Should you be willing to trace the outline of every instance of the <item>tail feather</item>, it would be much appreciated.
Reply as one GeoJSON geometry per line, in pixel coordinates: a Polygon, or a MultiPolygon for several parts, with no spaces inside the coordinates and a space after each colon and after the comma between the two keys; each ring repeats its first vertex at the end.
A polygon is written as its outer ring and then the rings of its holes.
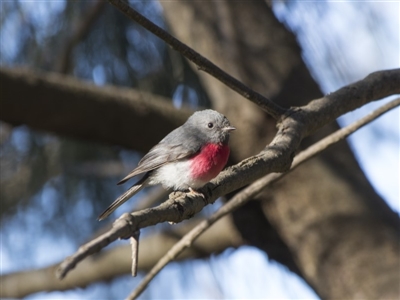
{"type": "Polygon", "coordinates": [[[113,212],[121,205],[131,198],[134,195],[146,186],[146,182],[149,176],[145,176],[140,180],[132,186],[124,193],[113,202],[98,218],[99,222],[100,221],[106,218],[113,212]]]}

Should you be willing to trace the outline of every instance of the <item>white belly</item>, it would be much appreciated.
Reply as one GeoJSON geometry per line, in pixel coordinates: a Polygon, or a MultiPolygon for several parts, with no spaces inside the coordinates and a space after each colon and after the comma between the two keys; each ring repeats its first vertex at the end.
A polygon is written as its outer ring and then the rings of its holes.
{"type": "Polygon", "coordinates": [[[208,182],[197,179],[193,179],[190,170],[191,160],[183,160],[165,165],[154,171],[150,178],[149,184],[153,185],[158,184],[162,184],[166,188],[171,188],[175,190],[186,190],[190,187],[194,189],[200,188],[208,182]]]}

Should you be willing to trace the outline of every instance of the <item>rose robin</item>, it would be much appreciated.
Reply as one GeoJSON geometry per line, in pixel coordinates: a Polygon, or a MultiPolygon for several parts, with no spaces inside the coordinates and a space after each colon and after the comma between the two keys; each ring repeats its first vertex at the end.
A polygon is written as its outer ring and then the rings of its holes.
{"type": "Polygon", "coordinates": [[[188,190],[194,194],[198,194],[195,190],[200,188],[217,176],[224,167],[228,159],[230,151],[228,144],[230,131],[235,130],[230,124],[227,118],[223,115],[213,110],[208,109],[201,111],[195,112],[183,125],[177,128],[170,133],[149,151],[141,160],[136,168],[117,184],[124,183],[133,177],[139,174],[146,173],[143,177],[118,198],[100,215],[98,219],[102,220],[109,216],[112,212],[144,187],[151,185],[162,184],[164,188],[170,188],[181,191],[188,190]]]}

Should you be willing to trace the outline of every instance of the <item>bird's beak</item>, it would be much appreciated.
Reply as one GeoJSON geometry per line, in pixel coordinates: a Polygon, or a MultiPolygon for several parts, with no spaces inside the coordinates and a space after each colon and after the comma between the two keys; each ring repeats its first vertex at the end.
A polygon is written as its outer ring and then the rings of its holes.
{"type": "Polygon", "coordinates": [[[231,132],[230,131],[236,130],[236,128],[232,126],[228,126],[223,128],[222,127],[223,131],[231,132]]]}

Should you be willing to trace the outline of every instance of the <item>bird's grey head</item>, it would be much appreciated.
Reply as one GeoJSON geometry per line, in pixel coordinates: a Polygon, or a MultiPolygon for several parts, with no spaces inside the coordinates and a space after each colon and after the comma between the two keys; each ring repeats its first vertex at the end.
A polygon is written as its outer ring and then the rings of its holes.
{"type": "Polygon", "coordinates": [[[189,118],[184,126],[194,133],[196,133],[200,139],[201,139],[205,142],[218,144],[221,143],[226,144],[229,140],[229,135],[232,130],[236,129],[230,125],[230,123],[226,117],[216,111],[209,109],[205,110],[196,112],[189,118]]]}

